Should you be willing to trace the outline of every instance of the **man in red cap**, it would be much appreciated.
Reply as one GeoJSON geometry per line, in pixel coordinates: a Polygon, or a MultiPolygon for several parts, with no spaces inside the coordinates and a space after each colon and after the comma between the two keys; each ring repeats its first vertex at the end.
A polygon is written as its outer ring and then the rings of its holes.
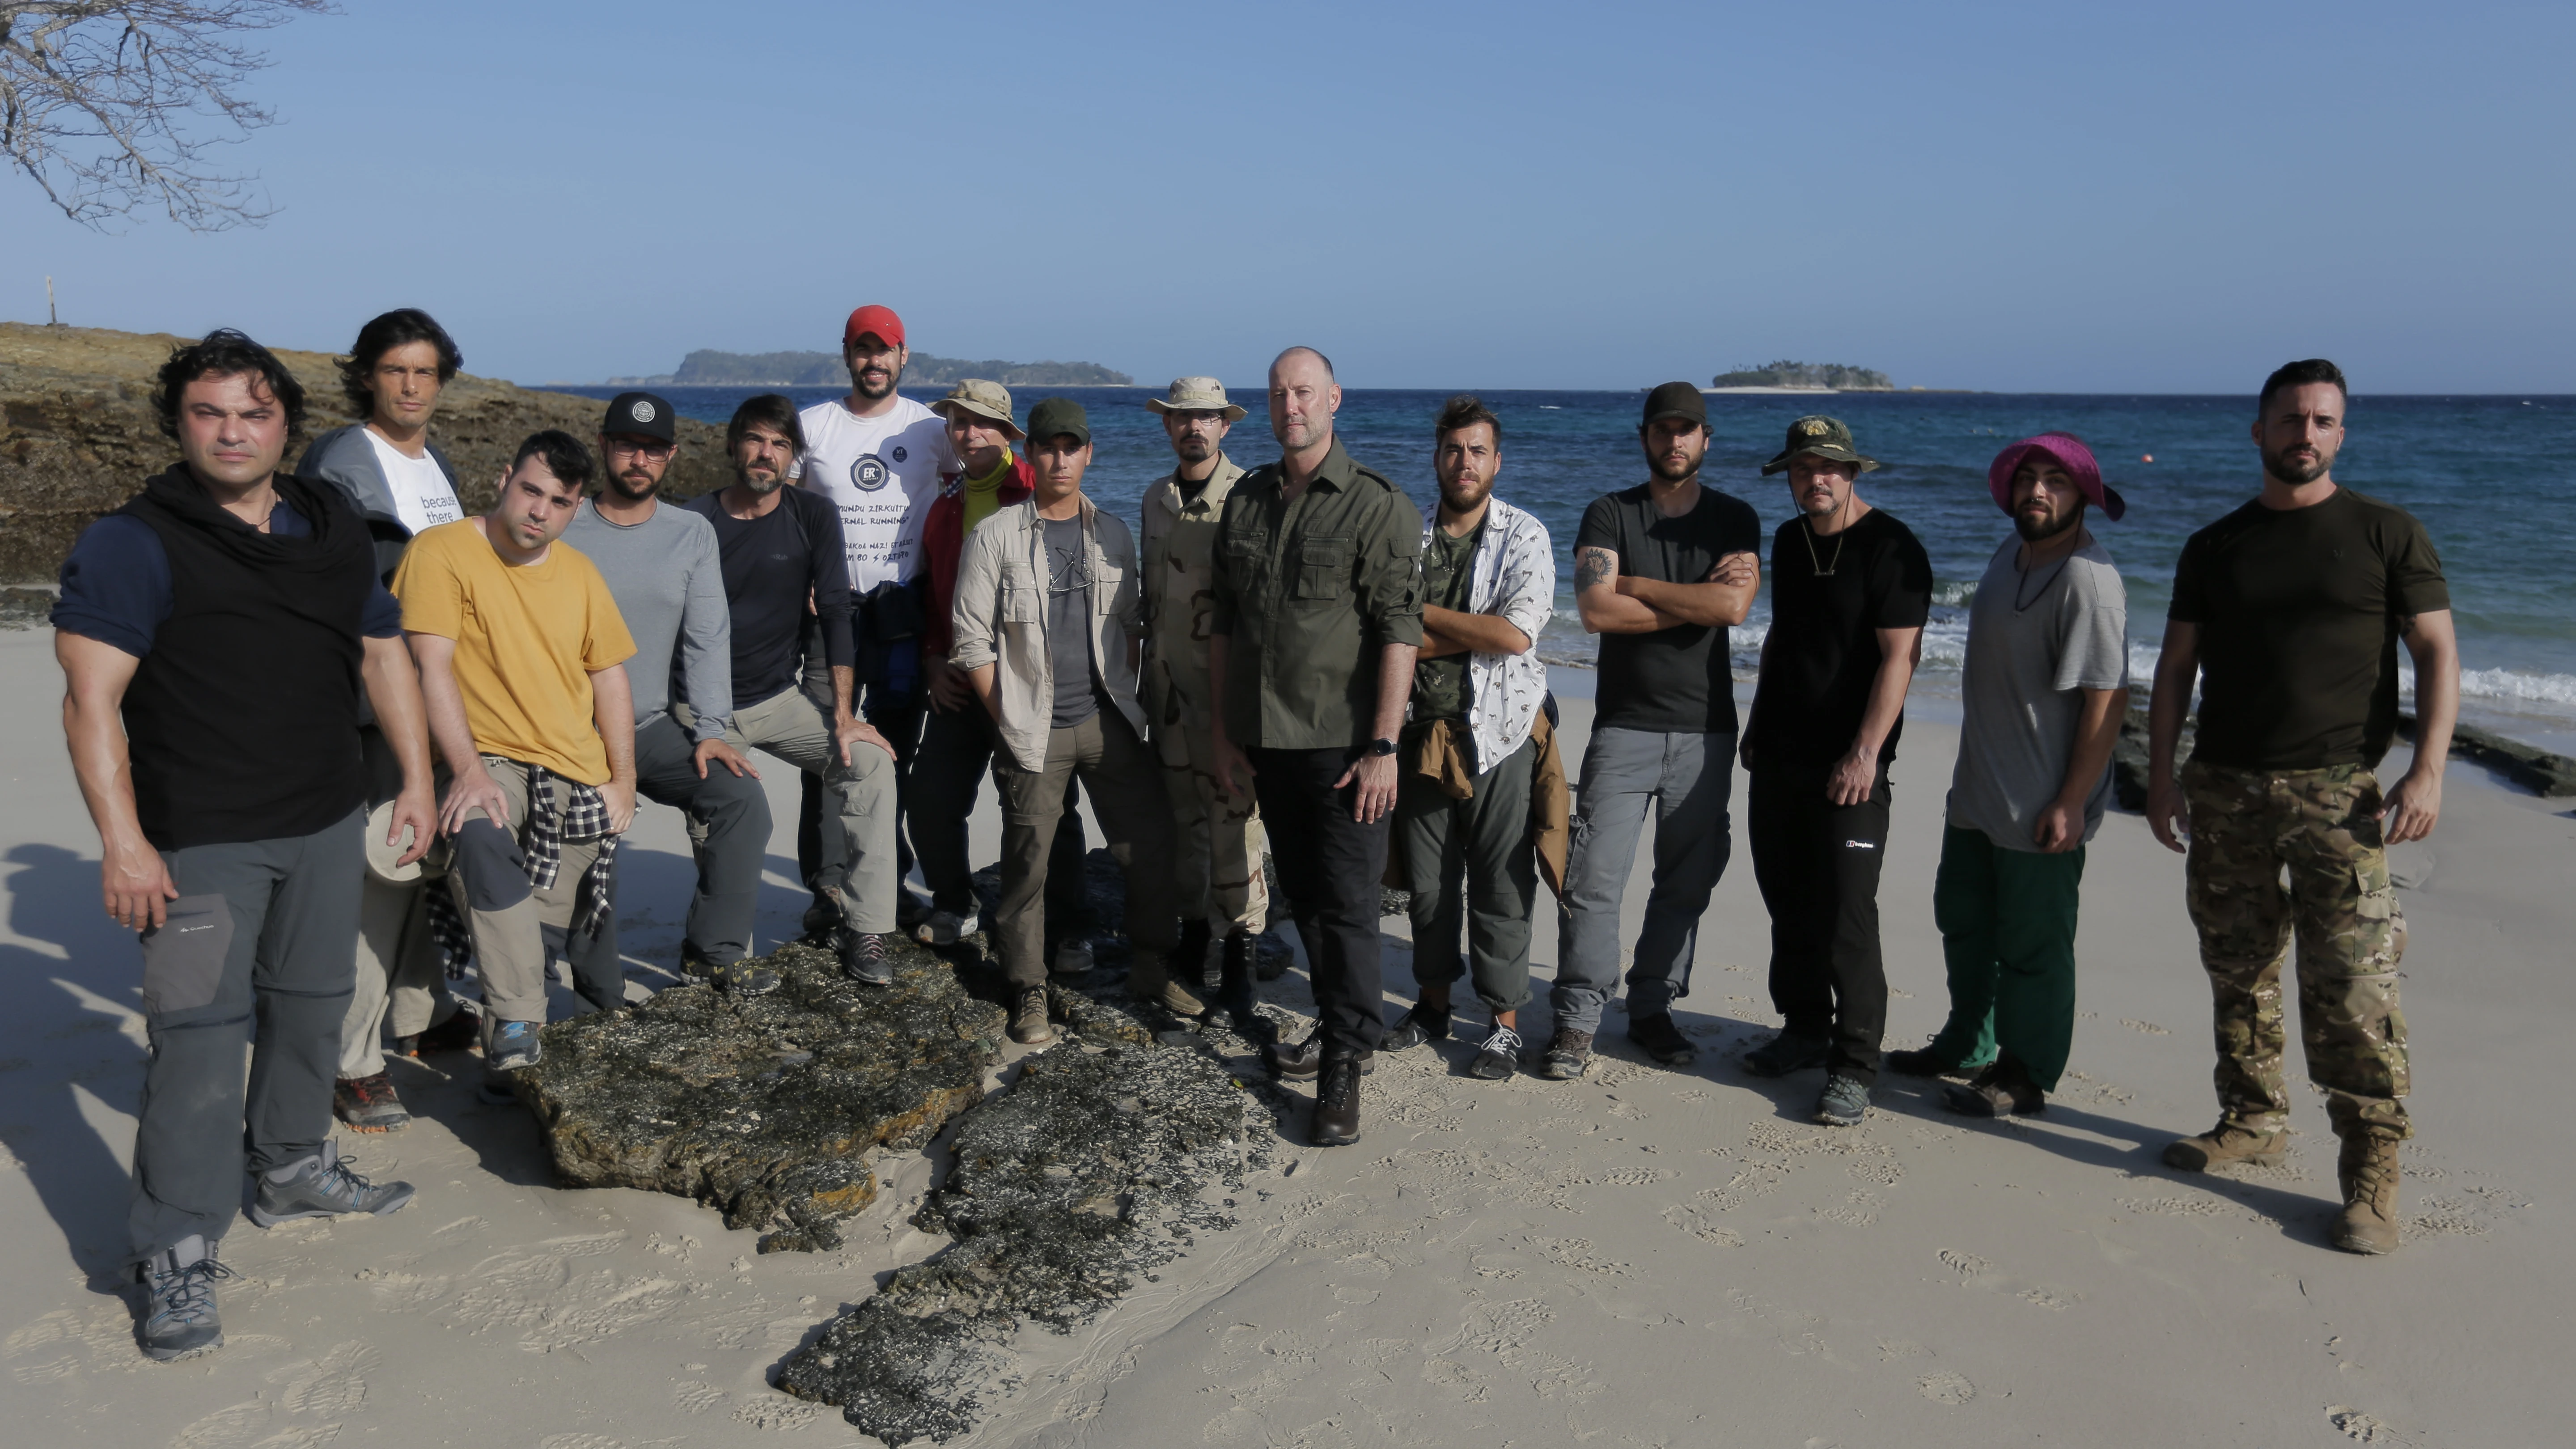
{"type": "MultiPolygon", "coordinates": [[[[852,384],[847,396],[810,406],[799,415],[808,448],[795,465],[800,485],[830,498],[841,514],[854,614],[855,664],[851,668],[809,669],[808,686],[822,702],[851,706],[889,741],[896,757],[898,791],[907,778],[919,735],[922,704],[919,642],[922,620],[917,597],[908,587],[919,570],[919,534],[928,503],[960,473],[941,418],[897,390],[908,358],[904,323],[891,308],[871,304],[855,309],[845,323],[842,356],[852,384]]],[[[799,866],[809,885],[817,876],[821,855],[819,783],[807,775],[798,831],[799,866]]],[[[818,892],[806,923],[811,937],[841,924],[829,898],[818,892]]],[[[898,827],[898,871],[908,875],[912,859],[898,827]]]]}
{"type": "Polygon", "coordinates": [[[1945,951],[1951,1007],[1948,1022],[1927,1048],[1887,1053],[1889,1067],[1913,1075],[1975,1074],[1944,1092],[1950,1108],[1982,1117],[2041,1112],[2068,1059],[2075,1014],[2075,945],[2085,844],[2098,829],[2109,793],[2108,761],[2127,709],[2128,679],[2124,586],[2111,557],[2085,526],[2091,508],[2117,521],[2125,504],[2103,481],[2093,453],[2071,434],[2047,433],[2010,445],[1989,466],[1990,492],[2017,530],[1991,557],[1972,602],[1962,683],[1963,723],[1933,904],[1945,951]]]}

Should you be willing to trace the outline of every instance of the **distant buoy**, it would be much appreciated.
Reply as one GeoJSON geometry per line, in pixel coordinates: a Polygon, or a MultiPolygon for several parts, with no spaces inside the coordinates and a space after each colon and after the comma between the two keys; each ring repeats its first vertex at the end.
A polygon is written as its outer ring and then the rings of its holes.
{"type": "Polygon", "coordinates": [[[2153,463],[2154,460],[2151,454],[2142,455],[2141,461],[2145,463],[2153,463]]]}

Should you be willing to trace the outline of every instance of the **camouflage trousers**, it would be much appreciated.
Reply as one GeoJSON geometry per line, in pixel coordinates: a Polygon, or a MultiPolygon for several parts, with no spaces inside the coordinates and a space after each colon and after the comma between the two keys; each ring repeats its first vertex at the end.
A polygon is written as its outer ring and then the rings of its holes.
{"type": "Polygon", "coordinates": [[[1254,932],[1264,930],[1270,905],[1262,865],[1266,844],[1256,800],[1247,788],[1237,795],[1223,792],[1207,754],[1209,733],[1205,727],[1188,732],[1182,749],[1162,740],[1163,775],[1175,822],[1176,905],[1182,921],[1205,920],[1218,937],[1238,928],[1254,932]],[[1186,763],[1171,763],[1174,752],[1187,755],[1186,763]]]}
{"type": "Polygon", "coordinates": [[[2192,761],[2180,774],[2192,828],[2186,871],[2189,908],[2213,990],[2217,1060],[2215,1082],[2224,1120],[2261,1133],[2286,1127],[2290,1104],[2284,1080],[2285,1029],[2281,974],[2284,955],[2295,935],[2301,1031],[2310,1080],[2327,1091],[2330,1117],[2339,1137],[2361,1132],[2404,1139],[2412,1132],[2402,1100],[2408,1092],[2407,1030],[2398,1006],[2397,973],[2406,937],[2376,818],[2382,796],[2373,771],[2359,765],[2297,771],[2244,770],[2192,761]]]}

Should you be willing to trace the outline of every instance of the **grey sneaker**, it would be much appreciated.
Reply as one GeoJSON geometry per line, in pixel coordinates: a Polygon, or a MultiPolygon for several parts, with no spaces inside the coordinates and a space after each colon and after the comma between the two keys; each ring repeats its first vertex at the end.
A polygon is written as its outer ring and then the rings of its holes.
{"type": "Polygon", "coordinates": [[[539,1032],[540,1023],[521,1021],[499,1021],[490,1026],[485,1053],[488,1070],[497,1073],[505,1073],[536,1065],[542,1058],[543,1052],[539,1032]]]}
{"type": "Polygon", "coordinates": [[[860,983],[879,986],[888,985],[894,980],[894,971],[883,935],[844,928],[835,937],[836,951],[845,975],[860,983]]]}
{"type": "Polygon", "coordinates": [[[172,1247],[159,1251],[135,1267],[136,1282],[145,1289],[143,1316],[138,1328],[138,1342],[148,1359],[168,1361],[214,1350],[222,1346],[223,1338],[214,1292],[214,1281],[235,1275],[217,1261],[216,1246],[193,1234],[172,1247]]]}
{"type": "Polygon", "coordinates": [[[1561,1027],[1543,1056],[1539,1075],[1550,1080],[1578,1080],[1586,1074],[1593,1045],[1594,1033],[1561,1027]]]}
{"type": "Polygon", "coordinates": [[[415,1188],[405,1181],[377,1185],[352,1170],[351,1160],[340,1157],[335,1140],[325,1138],[320,1153],[301,1162],[257,1175],[257,1195],[248,1215],[256,1225],[266,1229],[287,1220],[358,1213],[373,1215],[391,1214],[411,1202],[415,1188]]]}
{"type": "Polygon", "coordinates": [[[1093,970],[1096,959],[1091,942],[1084,937],[1069,937],[1058,946],[1051,964],[1052,973],[1060,975],[1077,975],[1093,970]]]}
{"type": "Polygon", "coordinates": [[[1838,1074],[1830,1076],[1819,1099],[1814,1118],[1820,1124],[1832,1126],[1857,1126],[1864,1120],[1868,1105],[1868,1087],[1856,1080],[1838,1074]]]}
{"type": "Polygon", "coordinates": [[[916,938],[925,944],[942,947],[954,945],[961,937],[975,933],[981,924],[976,914],[971,911],[961,915],[943,910],[934,910],[913,930],[916,938]]]}
{"type": "Polygon", "coordinates": [[[1743,1064],[1747,1070],[1764,1077],[1780,1077],[1806,1068],[1824,1065],[1829,1055],[1829,1044],[1824,1038],[1796,1035],[1784,1030],[1767,1043],[1744,1054],[1743,1064]]]}

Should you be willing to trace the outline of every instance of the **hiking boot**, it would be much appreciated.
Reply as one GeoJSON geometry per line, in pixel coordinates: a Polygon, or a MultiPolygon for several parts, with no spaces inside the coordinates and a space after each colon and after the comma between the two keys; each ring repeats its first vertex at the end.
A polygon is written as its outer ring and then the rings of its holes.
{"type": "Polygon", "coordinates": [[[843,914],[837,901],[829,896],[816,894],[803,914],[801,925],[803,944],[825,949],[829,948],[833,935],[843,924],[843,914]]]}
{"type": "Polygon", "coordinates": [[[2346,1203],[2332,1234],[2333,1246],[2348,1252],[2371,1255],[2391,1253],[2401,1244],[2397,1202],[2400,1177],[2398,1142],[2396,1138],[2365,1132],[2343,1140],[2337,1173],[2346,1203]]]}
{"type": "Polygon", "coordinates": [[[1083,974],[1093,969],[1097,961],[1090,941],[1083,937],[1068,937],[1058,945],[1049,967],[1053,974],[1066,976],[1083,974]]]}
{"type": "MultiPolygon", "coordinates": [[[[1306,1040],[1295,1044],[1275,1043],[1263,1048],[1263,1060],[1274,1076],[1283,1080],[1309,1080],[1318,1076],[1323,1061],[1322,1030],[1319,1026],[1306,1040]]],[[[1361,1052],[1357,1059],[1362,1063],[1362,1075],[1374,1074],[1374,1052],[1361,1052]]]]}
{"type": "Polygon", "coordinates": [[[1865,1119],[1868,1105],[1868,1087],[1855,1079],[1836,1074],[1829,1077],[1815,1109],[1814,1120],[1823,1125],[1836,1126],[1857,1126],[1865,1119]]]}
{"type": "Polygon", "coordinates": [[[1008,1029],[1014,1041],[1032,1046],[1053,1040],[1055,1033],[1049,1018],[1049,1002],[1047,988],[1041,985],[1022,987],[1015,992],[1013,1009],[1008,1029]]]}
{"type": "Polygon", "coordinates": [[[1320,1147],[1356,1144],[1360,1137],[1360,1081],[1367,1063],[1355,1057],[1336,1057],[1323,1063],[1310,1128],[1310,1144],[1320,1147]]]}
{"type": "Polygon", "coordinates": [[[1946,1083],[1942,1100],[1949,1109],[1970,1116],[1997,1118],[2013,1115],[2037,1115],[2046,1111],[2046,1097],[2019,1064],[2005,1057],[1982,1070],[1966,1083],[1946,1083]]]}
{"type": "Polygon", "coordinates": [[[365,1078],[336,1080],[333,1095],[333,1114],[353,1131],[368,1133],[388,1132],[406,1126],[411,1117],[398,1097],[388,1074],[381,1071],[365,1078]]]}
{"type": "Polygon", "coordinates": [[[1216,1002],[1228,1013],[1235,1031],[1249,1039],[1266,1040],[1275,1034],[1269,1023],[1258,1015],[1255,981],[1258,964],[1258,951],[1251,933],[1238,929],[1228,933],[1222,944],[1219,987],[1216,1002]]]}
{"type": "Polygon", "coordinates": [[[924,944],[936,947],[952,946],[964,936],[973,934],[981,928],[980,918],[972,911],[960,914],[934,908],[914,929],[915,938],[924,944]]]}
{"type": "Polygon", "coordinates": [[[493,1072],[504,1073],[532,1066],[542,1059],[543,1050],[539,1032],[540,1023],[524,1021],[500,1021],[490,1025],[485,1046],[485,1056],[488,1068],[493,1072]]]}
{"type": "Polygon", "coordinates": [[[1829,1058],[1829,1044],[1825,1038],[1796,1035],[1784,1029],[1767,1043],[1746,1053],[1742,1060],[1745,1069],[1759,1076],[1778,1077],[1808,1068],[1823,1066],[1829,1058]]]}
{"type": "Polygon", "coordinates": [[[1480,1046],[1477,1055],[1468,1066],[1468,1075],[1485,1080],[1501,1080],[1510,1078],[1518,1068],[1524,1042],[1513,1028],[1496,1025],[1480,1046]]]}
{"type": "Polygon", "coordinates": [[[764,995],[778,989],[782,979],[776,970],[751,959],[746,958],[710,968],[710,978],[717,989],[729,995],[746,998],[764,995]]]}
{"type": "Polygon", "coordinates": [[[1445,1040],[1451,1035],[1451,1012],[1446,1008],[1435,1008],[1417,1001],[1383,1034],[1380,1049],[1391,1052],[1409,1049],[1428,1041],[1445,1040]]]}
{"type": "Polygon", "coordinates": [[[2266,1167],[2280,1165],[2286,1153],[2286,1132],[2259,1133],[2223,1119],[2207,1133],[2180,1139],[2168,1145],[2161,1156],[2167,1166],[2190,1171],[2209,1171],[2242,1163],[2266,1167]]]}
{"type": "Polygon", "coordinates": [[[1594,1041],[1593,1032],[1560,1027],[1542,1058],[1539,1075],[1550,1080],[1568,1081],[1581,1079],[1586,1073],[1594,1041]]]}
{"type": "Polygon", "coordinates": [[[1176,979],[1201,992],[1210,985],[1207,968],[1208,949],[1214,935],[1205,919],[1197,919],[1184,923],[1179,939],[1167,959],[1176,979]]]}
{"type": "Polygon", "coordinates": [[[472,1002],[459,1000],[455,1011],[443,1021],[434,1024],[423,1032],[394,1038],[394,1047],[398,1055],[415,1059],[431,1053],[475,1050],[480,1046],[482,1010],[472,1002]]]}
{"type": "Polygon", "coordinates": [[[1695,1046],[1681,1033],[1667,1010],[1642,1017],[1632,1017],[1628,1029],[1628,1037],[1657,1062],[1672,1067],[1689,1066],[1695,1061],[1695,1046]]]}
{"type": "Polygon", "coordinates": [[[1144,948],[1137,948],[1133,954],[1126,982],[1128,994],[1137,1001],[1156,1001],[1178,1016],[1194,1019],[1207,1015],[1208,1007],[1180,981],[1171,975],[1168,962],[1161,954],[1144,948]]]}
{"type": "Polygon", "coordinates": [[[340,1157],[335,1140],[325,1139],[318,1154],[291,1165],[258,1174],[255,1200],[248,1214],[254,1223],[265,1229],[287,1220],[351,1214],[386,1215],[399,1210],[413,1199],[414,1187],[406,1181],[376,1185],[352,1169],[353,1160],[340,1157]]]}
{"type": "Polygon", "coordinates": [[[845,976],[856,982],[876,986],[890,985],[894,978],[894,970],[883,935],[844,928],[835,936],[835,949],[845,976]]]}
{"type": "Polygon", "coordinates": [[[1881,1060],[1888,1069],[1905,1075],[1928,1078],[1969,1074],[1984,1070],[1984,1067],[1953,1061],[1927,1048],[1903,1049],[1886,1052],[1881,1060]]]}
{"type": "Polygon", "coordinates": [[[711,978],[718,968],[708,960],[703,951],[694,943],[684,939],[680,947],[678,971],[683,980],[705,980],[711,978]]]}
{"type": "Polygon", "coordinates": [[[223,1338],[214,1292],[214,1281],[235,1275],[217,1261],[216,1246],[193,1234],[134,1266],[135,1281],[145,1290],[142,1319],[138,1326],[139,1345],[148,1359],[168,1361],[211,1351],[222,1346],[223,1338]]]}

